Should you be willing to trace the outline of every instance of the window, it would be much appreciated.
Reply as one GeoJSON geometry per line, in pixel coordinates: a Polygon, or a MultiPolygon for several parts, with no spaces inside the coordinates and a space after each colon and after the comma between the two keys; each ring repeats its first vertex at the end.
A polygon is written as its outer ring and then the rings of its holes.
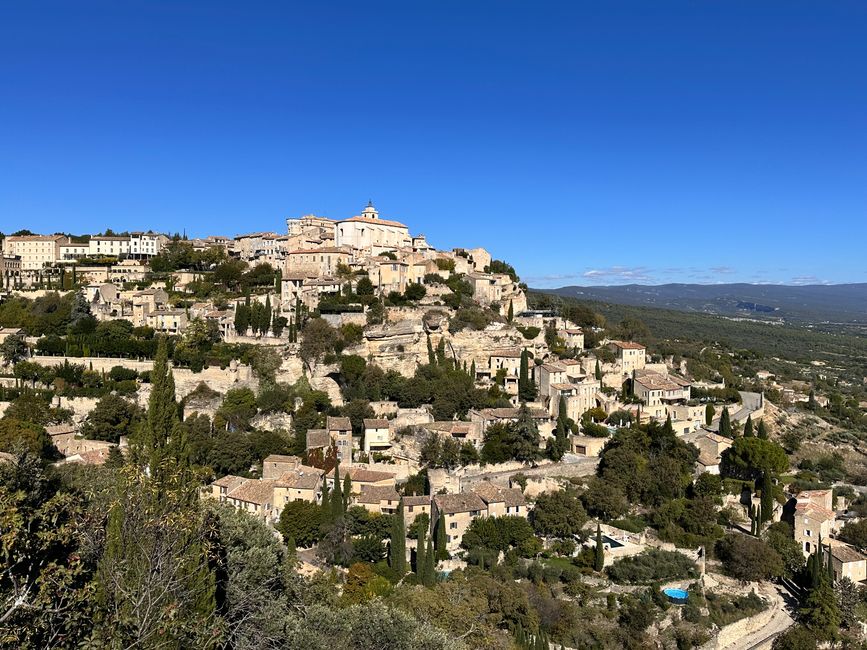
{"type": "Polygon", "coordinates": [[[450,527],[451,530],[457,529],[457,522],[451,522],[449,527],[450,527]]]}

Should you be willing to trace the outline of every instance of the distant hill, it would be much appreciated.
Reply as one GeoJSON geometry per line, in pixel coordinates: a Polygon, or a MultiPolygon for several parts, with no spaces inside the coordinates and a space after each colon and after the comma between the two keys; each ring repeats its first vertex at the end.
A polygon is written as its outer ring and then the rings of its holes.
{"type": "Polygon", "coordinates": [[[538,291],[567,297],[635,306],[657,307],[691,312],[799,323],[867,323],[867,283],[792,286],[786,285],[721,284],[715,285],[687,284],[592,286],[572,286],[538,291]]]}

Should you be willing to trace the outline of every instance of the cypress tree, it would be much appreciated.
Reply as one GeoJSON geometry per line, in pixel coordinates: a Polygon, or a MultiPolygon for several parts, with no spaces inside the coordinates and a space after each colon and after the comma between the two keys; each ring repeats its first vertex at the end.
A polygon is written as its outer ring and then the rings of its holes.
{"type": "Polygon", "coordinates": [[[594,375],[596,380],[601,381],[603,377],[599,360],[597,358],[596,362],[594,375]]]}
{"type": "Polygon", "coordinates": [[[330,517],[331,511],[330,492],[328,486],[327,481],[323,481],[323,486],[321,500],[321,508],[323,513],[326,517],[330,517]]]}
{"type": "Polygon", "coordinates": [[[597,572],[601,572],[604,567],[604,549],[601,532],[601,526],[597,522],[596,541],[594,564],[594,568],[597,572]]]}
{"type": "Polygon", "coordinates": [[[444,561],[449,559],[450,555],[447,548],[447,544],[445,526],[445,519],[441,516],[437,522],[435,531],[436,547],[436,561],[444,561]]]}
{"type": "Polygon", "coordinates": [[[433,540],[429,539],[427,545],[425,556],[425,586],[432,587],[436,581],[436,571],[435,567],[436,561],[433,545],[433,540]]]}
{"type": "Polygon", "coordinates": [[[514,312],[513,301],[510,299],[508,310],[507,317],[508,322],[510,323],[513,321],[514,317],[514,312]]]}
{"type": "Polygon", "coordinates": [[[705,410],[705,425],[710,426],[712,422],[715,415],[715,409],[712,404],[708,403],[705,410]]]}
{"type": "Polygon", "coordinates": [[[339,470],[339,464],[336,464],[334,470],[334,483],[330,498],[331,500],[331,518],[334,522],[344,514],[344,498],[341,489],[339,470]]]}
{"type": "Polygon", "coordinates": [[[727,407],[725,407],[722,412],[719,423],[719,434],[726,437],[731,438],[733,437],[733,432],[730,420],[729,412],[727,407]]]}
{"type": "Polygon", "coordinates": [[[401,578],[406,572],[406,536],[403,499],[401,499],[398,506],[397,512],[392,521],[392,525],[390,541],[390,547],[389,564],[393,571],[401,578]]]}
{"type": "Polygon", "coordinates": [[[428,363],[431,367],[436,365],[436,359],[430,337],[429,333],[427,336],[427,343],[428,363]]]}
{"type": "Polygon", "coordinates": [[[772,519],[773,515],[774,498],[773,485],[770,475],[766,472],[762,474],[761,493],[761,510],[762,516],[759,523],[763,523],[772,519]]]}
{"type": "Polygon", "coordinates": [[[471,378],[472,378],[474,382],[476,378],[476,367],[475,360],[473,359],[471,364],[470,371],[471,378]]]}
{"type": "Polygon", "coordinates": [[[751,415],[749,415],[744,425],[743,436],[746,437],[754,437],[754,429],[753,424],[751,419],[751,415]]]}
{"type": "Polygon", "coordinates": [[[757,438],[768,440],[768,434],[766,426],[763,419],[760,419],[757,430],[757,438]]]}
{"type": "Polygon", "coordinates": [[[140,449],[139,460],[154,472],[165,456],[169,441],[173,437],[177,447],[183,447],[179,439],[180,423],[177,404],[175,400],[175,385],[172,372],[168,365],[168,355],[166,337],[160,337],[151,375],[151,390],[146,417],[142,426],[139,443],[140,449]]]}
{"type": "Polygon", "coordinates": [[[672,415],[668,414],[663,428],[663,432],[670,436],[674,436],[674,431],[673,426],[671,420],[671,416],[672,415]]]}
{"type": "Polygon", "coordinates": [[[267,294],[263,312],[261,316],[260,331],[264,336],[271,328],[271,323],[272,311],[270,298],[270,294],[267,294]]]}
{"type": "Polygon", "coordinates": [[[351,497],[352,487],[351,475],[347,473],[344,479],[343,484],[343,488],[342,492],[343,498],[343,507],[344,513],[348,508],[351,497]]]}
{"type": "Polygon", "coordinates": [[[419,536],[415,556],[415,572],[417,577],[417,581],[421,584],[425,584],[424,574],[426,565],[425,552],[425,541],[428,537],[423,533],[419,536]]]}

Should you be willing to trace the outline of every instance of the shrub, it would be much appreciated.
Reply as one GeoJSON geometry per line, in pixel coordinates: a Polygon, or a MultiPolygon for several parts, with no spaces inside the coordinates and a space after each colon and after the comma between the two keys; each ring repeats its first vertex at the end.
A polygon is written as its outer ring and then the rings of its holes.
{"type": "Polygon", "coordinates": [[[625,558],[616,562],[607,569],[610,578],[615,582],[623,584],[649,584],[677,579],[683,579],[697,577],[696,567],[693,561],[681,553],[656,549],[650,549],[638,555],[625,558]]]}

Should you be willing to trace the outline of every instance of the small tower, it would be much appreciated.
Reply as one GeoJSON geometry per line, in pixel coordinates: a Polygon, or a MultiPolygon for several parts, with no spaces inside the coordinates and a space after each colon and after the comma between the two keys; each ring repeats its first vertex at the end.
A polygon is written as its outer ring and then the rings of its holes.
{"type": "Polygon", "coordinates": [[[364,209],[361,214],[362,218],[373,219],[378,219],[378,212],[373,205],[371,200],[369,201],[367,206],[364,209]]]}

